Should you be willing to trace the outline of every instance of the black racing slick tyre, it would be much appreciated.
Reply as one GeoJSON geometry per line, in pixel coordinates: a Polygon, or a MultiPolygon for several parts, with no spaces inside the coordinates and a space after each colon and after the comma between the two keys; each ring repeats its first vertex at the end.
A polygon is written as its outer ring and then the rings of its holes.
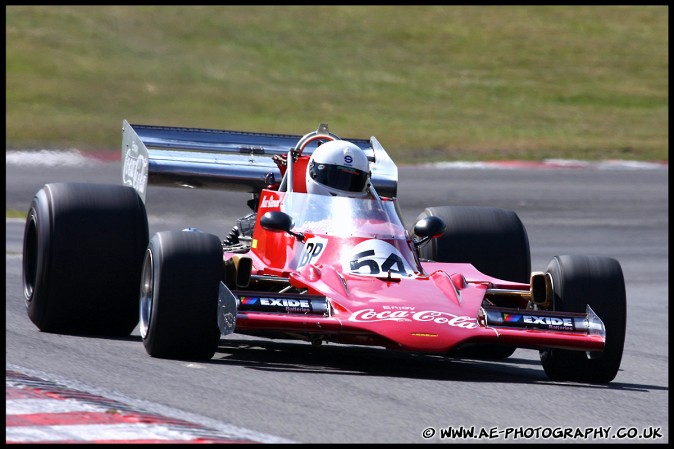
{"type": "MultiPolygon", "coordinates": [[[[417,217],[417,221],[429,216],[437,216],[445,222],[446,230],[440,237],[434,238],[419,248],[418,253],[420,258],[438,262],[461,263],[469,263],[486,275],[504,280],[525,283],[530,283],[531,263],[530,250],[527,232],[520,219],[514,211],[496,208],[477,206],[443,206],[441,207],[428,207],[417,217]]],[[[504,359],[512,355],[516,348],[508,345],[482,344],[464,348],[454,352],[457,356],[471,358],[504,359]]]]}
{"type": "Polygon", "coordinates": [[[446,223],[446,230],[442,236],[432,239],[426,244],[419,248],[419,257],[439,262],[470,263],[483,273],[499,279],[525,283],[530,282],[531,262],[528,236],[522,223],[514,211],[489,207],[473,206],[445,206],[443,207],[428,207],[418,216],[417,221],[430,215],[440,217],[446,223]]]}
{"type": "Polygon", "coordinates": [[[54,333],[109,336],[128,336],[138,323],[138,298],[142,261],[148,242],[148,225],[145,207],[141,199],[133,188],[120,185],[77,183],[55,183],[45,185],[35,194],[28,212],[24,232],[22,269],[24,295],[29,318],[41,331],[54,333]]]}
{"type": "Polygon", "coordinates": [[[166,231],[155,234],[150,241],[143,264],[141,282],[140,331],[145,349],[151,357],[186,360],[204,360],[212,358],[218,346],[220,335],[217,319],[217,312],[219,285],[223,275],[223,251],[220,239],[216,235],[195,231],[166,231]]]}
{"type": "Polygon", "coordinates": [[[585,313],[588,304],[604,324],[606,329],[606,341],[604,350],[600,353],[589,354],[585,352],[559,349],[549,349],[540,351],[541,361],[546,374],[551,380],[584,382],[601,384],[611,382],[618,373],[622,357],[626,328],[626,295],[624,279],[621,267],[618,261],[612,258],[597,256],[578,256],[565,255],[553,257],[546,270],[552,276],[554,299],[553,308],[557,311],[585,313]]]}

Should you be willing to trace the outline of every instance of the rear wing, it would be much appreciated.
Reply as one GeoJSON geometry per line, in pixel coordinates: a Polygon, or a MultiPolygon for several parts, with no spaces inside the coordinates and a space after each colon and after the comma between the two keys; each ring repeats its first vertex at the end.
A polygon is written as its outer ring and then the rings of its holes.
{"type": "MultiPolygon", "coordinates": [[[[303,136],[280,134],[130,124],[124,119],[122,131],[122,180],[124,185],[132,186],[145,202],[147,184],[193,188],[214,188],[258,193],[269,185],[281,180],[281,171],[272,158],[287,155],[303,136]]],[[[398,167],[373,135],[370,139],[343,139],[355,144],[364,150],[370,162],[372,184],[381,196],[397,197],[398,167]]],[[[307,145],[303,153],[309,155],[316,149],[316,141],[307,145]]]]}

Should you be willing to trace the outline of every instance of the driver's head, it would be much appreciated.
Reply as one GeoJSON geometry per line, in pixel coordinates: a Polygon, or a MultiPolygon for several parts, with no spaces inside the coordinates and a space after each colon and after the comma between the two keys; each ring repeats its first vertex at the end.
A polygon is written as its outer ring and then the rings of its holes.
{"type": "Polygon", "coordinates": [[[307,167],[306,176],[307,192],[313,194],[354,197],[355,198],[362,198],[367,196],[370,175],[369,162],[364,152],[357,146],[350,142],[342,140],[334,140],[320,145],[312,154],[307,167]]]}

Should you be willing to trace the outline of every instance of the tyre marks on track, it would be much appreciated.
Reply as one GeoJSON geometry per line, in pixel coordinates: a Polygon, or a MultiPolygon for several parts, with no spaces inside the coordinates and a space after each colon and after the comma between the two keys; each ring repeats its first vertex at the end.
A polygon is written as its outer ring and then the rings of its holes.
{"type": "Polygon", "coordinates": [[[234,434],[230,434],[184,420],[139,410],[122,402],[70,388],[14,370],[6,369],[6,443],[121,443],[125,444],[144,443],[188,443],[192,444],[259,443],[264,442],[234,434]]]}

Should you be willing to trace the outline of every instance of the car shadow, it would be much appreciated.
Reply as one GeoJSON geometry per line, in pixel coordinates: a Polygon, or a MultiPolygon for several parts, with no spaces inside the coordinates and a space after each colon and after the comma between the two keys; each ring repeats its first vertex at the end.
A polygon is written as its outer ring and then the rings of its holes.
{"type": "MultiPolygon", "coordinates": [[[[299,340],[279,340],[241,336],[234,334],[221,339],[213,359],[198,363],[211,364],[234,365],[261,371],[300,372],[339,375],[352,375],[420,379],[460,382],[489,382],[554,385],[572,388],[582,388],[648,392],[669,389],[663,386],[615,382],[607,384],[595,384],[553,381],[547,377],[533,350],[519,349],[510,357],[503,359],[454,358],[448,356],[401,352],[379,347],[328,343],[318,346],[299,340]],[[520,351],[531,351],[537,359],[523,358],[520,351]]],[[[133,334],[127,337],[99,337],[91,336],[87,338],[104,338],[122,341],[136,341],[142,344],[141,336],[133,334]]]]}
{"type": "Polygon", "coordinates": [[[446,356],[400,352],[377,347],[334,344],[312,345],[306,342],[253,339],[240,340],[231,337],[221,339],[216,355],[208,363],[235,365],[251,369],[265,371],[302,372],[326,374],[408,378],[458,382],[465,381],[473,382],[546,384],[577,388],[604,389],[637,391],[668,390],[664,387],[614,382],[607,384],[592,384],[552,381],[548,379],[539,361],[518,357],[517,352],[507,359],[472,359],[452,358],[446,356]]]}

